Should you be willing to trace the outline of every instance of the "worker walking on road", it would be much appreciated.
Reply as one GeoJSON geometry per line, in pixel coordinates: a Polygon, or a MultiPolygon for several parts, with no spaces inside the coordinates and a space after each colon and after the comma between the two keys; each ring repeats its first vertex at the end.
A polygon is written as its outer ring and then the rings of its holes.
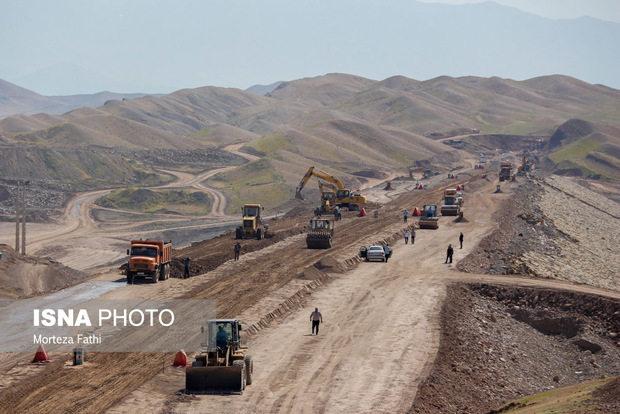
{"type": "Polygon", "coordinates": [[[240,251],[242,247],[238,241],[234,248],[234,260],[237,261],[239,260],[240,251]]]}
{"type": "Polygon", "coordinates": [[[411,234],[411,239],[412,245],[414,244],[415,240],[416,233],[415,229],[416,228],[412,229],[411,234]]]}
{"type": "Polygon", "coordinates": [[[318,335],[319,331],[319,324],[323,322],[322,318],[322,314],[318,311],[318,308],[315,308],[314,312],[312,312],[310,316],[310,320],[312,323],[312,334],[314,334],[316,329],[316,335],[318,335]]]}
{"type": "Polygon", "coordinates": [[[190,266],[191,258],[189,257],[188,256],[185,260],[184,279],[186,279],[190,277],[190,266]]]}
{"type": "Polygon", "coordinates": [[[403,214],[404,222],[407,223],[408,215],[408,211],[406,210],[404,210],[403,214]]]}
{"type": "Polygon", "coordinates": [[[451,244],[449,244],[447,251],[447,255],[445,263],[452,263],[453,255],[453,248],[451,244]]]}
{"type": "Polygon", "coordinates": [[[463,241],[464,237],[462,232],[461,231],[459,238],[460,245],[460,249],[462,249],[463,241]]]}
{"type": "Polygon", "coordinates": [[[389,258],[391,257],[392,250],[388,243],[386,244],[384,248],[384,250],[386,262],[387,263],[389,258]]]}
{"type": "Polygon", "coordinates": [[[408,244],[408,239],[409,241],[410,234],[409,230],[406,230],[404,234],[405,244],[408,244]]]}

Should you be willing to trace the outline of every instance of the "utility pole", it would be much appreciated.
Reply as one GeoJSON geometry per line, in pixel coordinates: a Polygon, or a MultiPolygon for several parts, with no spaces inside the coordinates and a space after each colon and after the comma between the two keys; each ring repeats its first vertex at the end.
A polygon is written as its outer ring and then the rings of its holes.
{"type": "Polygon", "coordinates": [[[16,232],[15,249],[16,253],[19,253],[20,243],[20,217],[21,219],[20,212],[20,200],[19,193],[20,185],[18,180],[16,186],[15,200],[16,222],[16,232]]]}
{"type": "Polygon", "coordinates": [[[26,187],[29,183],[29,181],[24,181],[22,189],[22,244],[22,255],[26,256],[26,213],[25,192],[26,187]]]}
{"type": "Polygon", "coordinates": [[[20,220],[21,222],[21,254],[26,256],[26,214],[25,191],[26,186],[29,184],[29,181],[25,181],[21,183],[17,180],[15,199],[16,221],[16,228],[15,249],[16,253],[20,253],[20,220]],[[21,190],[21,198],[20,195],[20,188],[21,190]]]}

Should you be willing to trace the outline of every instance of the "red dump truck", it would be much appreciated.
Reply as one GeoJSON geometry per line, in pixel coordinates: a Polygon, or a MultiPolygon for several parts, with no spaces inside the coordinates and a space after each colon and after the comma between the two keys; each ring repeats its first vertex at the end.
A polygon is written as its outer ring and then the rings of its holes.
{"type": "Polygon", "coordinates": [[[139,277],[145,278],[150,277],[156,283],[160,280],[164,280],[169,278],[172,252],[172,241],[168,242],[148,240],[131,240],[131,248],[126,251],[129,256],[129,261],[127,269],[127,284],[133,284],[134,278],[139,277]]]}

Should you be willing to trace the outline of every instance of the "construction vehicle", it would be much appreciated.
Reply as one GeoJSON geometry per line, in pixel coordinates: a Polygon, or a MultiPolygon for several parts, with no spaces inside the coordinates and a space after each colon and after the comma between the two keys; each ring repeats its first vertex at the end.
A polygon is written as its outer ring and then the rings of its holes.
{"type": "MultiPolygon", "coordinates": [[[[424,171],[429,171],[431,170],[426,170],[422,167],[408,167],[409,174],[409,178],[413,180],[414,178],[414,174],[417,173],[421,173],[424,178],[428,178],[426,176],[426,172],[424,171]]],[[[416,178],[415,178],[416,180],[418,179],[416,178]]]]}
{"type": "Polygon", "coordinates": [[[150,277],[155,284],[160,280],[168,279],[170,275],[170,267],[172,252],[172,241],[167,243],[163,241],[143,240],[131,240],[131,247],[127,251],[129,258],[126,274],[128,284],[133,284],[134,278],[138,277],[143,278],[150,277]]]}
{"type": "Polygon", "coordinates": [[[423,210],[423,214],[420,218],[418,223],[420,229],[438,229],[439,225],[438,224],[438,219],[436,215],[437,211],[437,205],[424,205],[423,210]]]}
{"type": "Polygon", "coordinates": [[[347,208],[350,210],[356,210],[360,208],[358,207],[366,202],[366,198],[360,194],[354,194],[348,189],[344,185],[341,180],[311,166],[306,173],[297,187],[295,197],[298,199],[303,199],[301,191],[312,176],[314,176],[325,181],[335,184],[337,188],[336,194],[335,205],[347,208]]]}
{"type": "Polygon", "coordinates": [[[334,185],[320,181],[319,182],[319,190],[321,194],[321,205],[318,212],[323,213],[332,212],[335,205],[336,195],[337,189],[334,185]]]}
{"type": "Polygon", "coordinates": [[[260,204],[245,204],[242,208],[243,216],[242,221],[242,225],[237,228],[235,233],[236,239],[240,239],[250,237],[256,237],[257,240],[263,240],[268,230],[268,225],[263,223],[261,216],[261,210],[263,209],[260,204]]]}
{"type": "Polygon", "coordinates": [[[512,164],[509,162],[502,162],[500,165],[499,180],[500,182],[510,180],[512,169],[512,164]]]}
{"type": "Polygon", "coordinates": [[[186,367],[186,392],[197,393],[242,393],[246,386],[252,384],[253,372],[253,362],[247,346],[241,346],[240,337],[241,325],[237,319],[212,319],[207,322],[207,341],[203,343],[201,352],[195,356],[195,360],[190,367],[186,367]]]}
{"type": "Polygon", "coordinates": [[[526,159],[528,158],[524,156],[522,160],[522,165],[518,167],[517,172],[518,175],[523,175],[527,172],[530,172],[533,168],[535,164],[535,160],[526,159]]]}
{"type": "Polygon", "coordinates": [[[306,237],[306,244],[309,249],[326,249],[332,247],[332,240],[334,232],[334,221],[329,219],[313,218],[310,222],[311,225],[306,237]]]}
{"type": "Polygon", "coordinates": [[[444,203],[440,209],[442,216],[458,216],[462,205],[462,198],[458,196],[458,193],[456,189],[445,189],[444,192],[444,203]]]}

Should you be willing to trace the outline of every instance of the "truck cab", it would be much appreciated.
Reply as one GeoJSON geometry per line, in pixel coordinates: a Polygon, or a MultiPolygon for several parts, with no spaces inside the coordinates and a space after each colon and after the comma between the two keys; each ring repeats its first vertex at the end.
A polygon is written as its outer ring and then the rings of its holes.
{"type": "Polygon", "coordinates": [[[128,284],[132,284],[135,277],[150,278],[155,282],[169,278],[172,247],[172,242],[167,243],[163,241],[145,240],[131,240],[130,248],[127,252],[129,259],[126,275],[128,284]]]}

